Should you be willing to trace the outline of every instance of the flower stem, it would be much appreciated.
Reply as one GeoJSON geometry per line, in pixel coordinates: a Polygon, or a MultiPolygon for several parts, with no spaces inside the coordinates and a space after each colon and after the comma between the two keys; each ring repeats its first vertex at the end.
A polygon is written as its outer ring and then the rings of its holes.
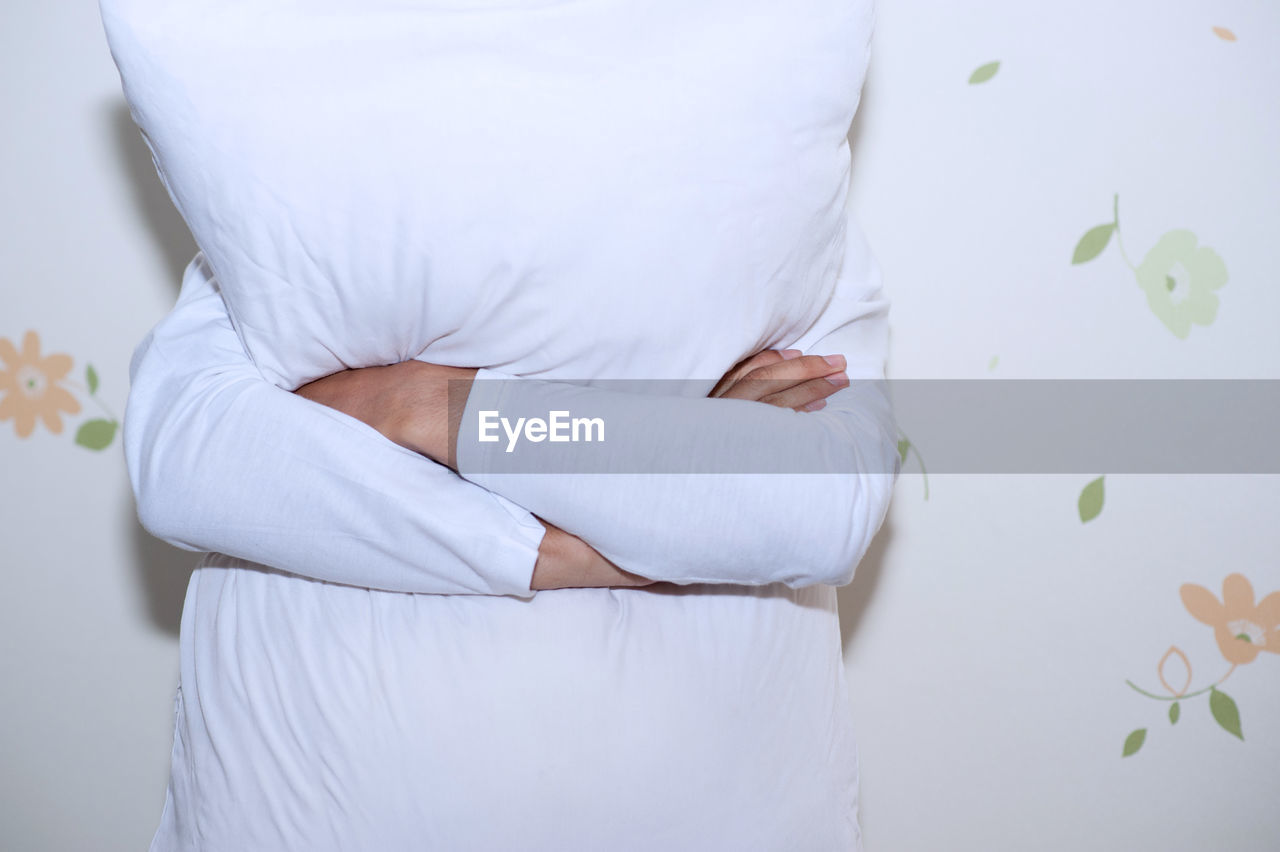
{"type": "Polygon", "coordinates": [[[81,390],[88,396],[93,399],[98,406],[103,409],[111,420],[118,423],[118,419],[112,410],[94,394],[89,392],[87,387],[78,381],[73,379],[63,379],[62,382],[75,387],[81,390]]]}
{"type": "Polygon", "coordinates": [[[920,464],[923,479],[924,491],[924,499],[928,500],[928,490],[927,471],[924,463],[923,458],[916,448],[914,443],[904,433],[899,430],[903,436],[907,441],[909,452],[913,452],[920,464]]]}
{"type": "Polygon", "coordinates": [[[1120,230],[1118,211],[1118,193],[1114,195],[1113,206],[1113,225],[1116,236],[1117,244],[1124,261],[1131,269],[1136,271],[1136,267],[1130,260],[1124,248],[1120,230]]]}
{"type": "Polygon", "coordinates": [[[1213,684],[1197,691],[1168,697],[1153,694],[1142,689],[1130,681],[1126,679],[1126,683],[1136,691],[1146,696],[1157,700],[1168,701],[1175,701],[1199,695],[1210,691],[1223,682],[1233,673],[1238,664],[1233,663],[1231,667],[1223,677],[1213,684]]]}

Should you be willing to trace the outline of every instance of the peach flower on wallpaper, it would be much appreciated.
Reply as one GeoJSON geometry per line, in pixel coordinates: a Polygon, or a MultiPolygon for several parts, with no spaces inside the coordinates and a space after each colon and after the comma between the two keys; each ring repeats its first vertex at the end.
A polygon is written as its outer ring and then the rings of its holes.
{"type": "Polygon", "coordinates": [[[61,433],[63,424],[60,412],[74,414],[82,410],[79,401],[59,383],[71,370],[73,361],[69,354],[57,353],[41,357],[39,337],[33,329],[24,334],[20,353],[10,340],[0,337],[0,413],[0,421],[14,419],[17,436],[23,439],[31,434],[38,418],[42,420],[51,433],[61,433]]]}
{"type": "Polygon", "coordinates": [[[1224,579],[1221,602],[1208,588],[1188,582],[1180,587],[1180,594],[1187,611],[1199,621],[1214,628],[1215,639],[1224,658],[1235,665],[1252,662],[1262,650],[1280,654],[1280,591],[1270,593],[1256,604],[1254,590],[1248,579],[1239,573],[1233,573],[1224,579]]]}

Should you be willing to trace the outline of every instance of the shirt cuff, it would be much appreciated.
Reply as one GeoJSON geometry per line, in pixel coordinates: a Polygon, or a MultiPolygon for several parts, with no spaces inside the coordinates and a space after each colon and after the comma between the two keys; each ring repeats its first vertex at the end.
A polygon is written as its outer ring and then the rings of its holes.
{"type": "Polygon", "coordinates": [[[508,512],[516,523],[509,536],[488,536],[492,553],[480,555],[502,586],[494,591],[530,600],[537,592],[530,588],[541,543],[548,529],[531,513],[512,501],[494,492],[490,492],[491,496],[508,512]]]}

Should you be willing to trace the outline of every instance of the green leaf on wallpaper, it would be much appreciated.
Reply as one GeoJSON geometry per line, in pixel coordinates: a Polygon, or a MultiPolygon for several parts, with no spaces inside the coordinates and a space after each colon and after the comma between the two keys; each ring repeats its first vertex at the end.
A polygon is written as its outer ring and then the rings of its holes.
{"type": "Polygon", "coordinates": [[[1091,520],[1099,515],[1102,509],[1104,500],[1104,476],[1098,477],[1086,485],[1082,490],[1078,500],[1078,511],[1082,523],[1091,520]]]}
{"type": "Polygon", "coordinates": [[[968,80],[969,84],[976,84],[985,82],[993,77],[999,69],[1000,61],[994,61],[983,65],[974,70],[968,80]]]}
{"type": "Polygon", "coordinates": [[[910,442],[906,438],[898,440],[897,447],[901,462],[906,463],[907,454],[910,446],[910,442]]]}
{"type": "Polygon", "coordinates": [[[1171,724],[1176,724],[1180,717],[1180,705],[1178,701],[1174,701],[1170,706],[1168,713],[1169,719],[1171,724]]]}
{"type": "Polygon", "coordinates": [[[1097,226],[1086,232],[1075,247],[1072,259],[1072,264],[1084,263],[1097,257],[1107,246],[1115,227],[1115,222],[1097,226]]]}
{"type": "Polygon", "coordinates": [[[1127,757],[1137,752],[1145,742],[1146,728],[1139,728],[1131,732],[1125,739],[1122,756],[1127,757]]]}
{"type": "Polygon", "coordinates": [[[1223,729],[1243,740],[1239,711],[1235,701],[1226,694],[1211,686],[1210,697],[1210,707],[1213,717],[1223,729]]]}
{"type": "Polygon", "coordinates": [[[86,380],[88,387],[89,394],[95,394],[99,384],[97,372],[92,365],[86,365],[86,380]]]}
{"type": "Polygon", "coordinates": [[[114,438],[118,423],[113,420],[99,419],[86,420],[78,429],[75,438],[76,443],[89,449],[101,450],[110,445],[114,438]]]}
{"type": "Polygon", "coordinates": [[[996,366],[998,361],[999,355],[993,355],[990,360],[988,364],[988,370],[993,370],[996,366]]]}

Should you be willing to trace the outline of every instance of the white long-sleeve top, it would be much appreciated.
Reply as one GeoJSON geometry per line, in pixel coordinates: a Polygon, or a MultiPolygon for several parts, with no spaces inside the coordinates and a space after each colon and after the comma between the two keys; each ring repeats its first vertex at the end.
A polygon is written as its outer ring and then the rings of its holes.
{"type": "Polygon", "coordinates": [[[193,575],[183,613],[173,768],[155,849],[857,849],[857,768],[834,602],[884,519],[897,471],[896,431],[881,387],[887,350],[887,306],[877,265],[849,211],[848,132],[868,56],[871,5],[843,0],[765,3],[472,2],[161,3],[157,0],[102,0],[103,19],[129,104],[165,183],[202,249],[186,270],[178,303],[136,349],[124,429],[126,458],[143,525],[175,546],[209,552],[193,575]],[[411,358],[481,368],[467,408],[605,411],[620,470],[606,473],[504,473],[500,447],[460,444],[459,475],[389,441],[360,421],[289,392],[322,374],[411,358]],[[852,383],[817,413],[704,396],[730,365],[763,347],[845,354],[852,383]],[[533,512],[582,537],[623,568],[677,585],[648,589],[528,590],[542,529],[533,512]],[[678,473],[682,458],[711,458],[728,446],[744,458],[785,448],[806,471],[678,473]],[[688,394],[627,393],[625,381],[684,380],[688,394]]]}

